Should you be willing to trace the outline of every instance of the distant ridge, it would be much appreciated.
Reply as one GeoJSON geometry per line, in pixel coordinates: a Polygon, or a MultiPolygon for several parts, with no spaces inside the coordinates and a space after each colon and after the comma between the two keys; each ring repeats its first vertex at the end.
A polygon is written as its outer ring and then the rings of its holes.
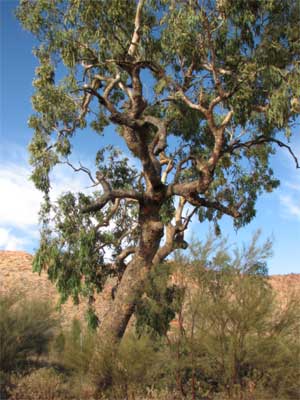
{"type": "MultiPolygon", "coordinates": [[[[59,295],[54,285],[48,279],[47,275],[44,271],[40,274],[32,272],[32,264],[33,256],[23,251],[0,251],[0,293],[5,293],[11,290],[15,292],[19,292],[27,297],[36,298],[48,301],[54,306],[58,303],[59,295]]],[[[70,323],[75,317],[83,321],[85,317],[85,313],[87,309],[87,300],[84,298],[78,306],[74,305],[71,298],[66,303],[62,305],[60,313],[63,325],[70,323]]],[[[98,316],[101,317],[106,312],[111,300],[111,287],[108,286],[102,294],[96,298],[95,304],[98,316]]]]}
{"type": "MultiPolygon", "coordinates": [[[[48,300],[54,305],[58,302],[59,296],[54,286],[48,279],[46,273],[38,274],[32,272],[32,262],[33,256],[23,251],[0,251],[0,293],[4,293],[10,290],[24,294],[25,296],[48,300]]],[[[300,274],[288,274],[286,275],[274,275],[269,277],[270,282],[275,291],[280,303],[284,304],[286,299],[294,292],[300,294],[300,274]]],[[[67,303],[63,305],[61,310],[62,324],[71,323],[74,317],[84,321],[84,315],[87,308],[87,302],[85,298],[78,306],[74,305],[70,298],[67,303]]],[[[111,299],[111,291],[112,285],[108,285],[103,293],[97,296],[95,304],[97,313],[100,319],[107,312],[111,299]]]]}

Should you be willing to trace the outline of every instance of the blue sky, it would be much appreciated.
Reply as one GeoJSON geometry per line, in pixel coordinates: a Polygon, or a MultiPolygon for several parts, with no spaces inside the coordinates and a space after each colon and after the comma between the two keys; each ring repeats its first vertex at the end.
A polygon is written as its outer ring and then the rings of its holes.
{"type": "MultiPolygon", "coordinates": [[[[13,0],[2,0],[0,4],[1,12],[1,66],[0,75],[1,79],[0,128],[0,186],[1,190],[0,205],[0,249],[34,251],[38,244],[38,212],[41,195],[29,180],[30,172],[27,149],[32,133],[27,126],[27,121],[32,111],[30,100],[34,70],[37,64],[32,52],[34,41],[30,34],[22,30],[18,22],[12,14],[17,2],[13,0]]],[[[281,186],[274,193],[262,195],[257,204],[257,216],[248,226],[236,232],[233,228],[231,218],[224,218],[221,225],[223,233],[228,235],[230,242],[247,243],[257,228],[262,230],[262,240],[271,236],[274,240],[274,255],[269,261],[268,265],[270,274],[289,273],[300,273],[300,169],[296,170],[295,165],[286,151],[280,149],[272,161],[272,166],[277,176],[281,181],[281,186]]],[[[53,176],[53,197],[58,196],[62,191],[70,189],[79,190],[87,187],[89,183],[84,176],[76,175],[64,168],[59,168],[53,176]]],[[[74,159],[90,165],[90,154],[92,149],[100,145],[102,138],[89,132],[80,135],[76,140],[75,154],[74,159]]],[[[208,224],[199,224],[194,220],[189,233],[201,239],[207,235],[208,224]]],[[[113,130],[109,129],[105,139],[105,143],[116,143],[123,148],[123,144],[113,130]]],[[[300,159],[300,135],[296,130],[292,144],[296,154],[300,159]]]]}

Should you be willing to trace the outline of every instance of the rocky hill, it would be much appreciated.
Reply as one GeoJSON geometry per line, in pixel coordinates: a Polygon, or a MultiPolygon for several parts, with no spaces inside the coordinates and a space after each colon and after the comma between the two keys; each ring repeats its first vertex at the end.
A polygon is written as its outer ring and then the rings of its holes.
{"type": "MultiPolygon", "coordinates": [[[[23,296],[43,300],[50,301],[54,306],[58,304],[59,299],[59,295],[53,285],[48,279],[46,273],[37,274],[32,272],[32,262],[33,256],[27,253],[19,251],[0,251],[0,294],[9,292],[11,290],[23,296]]],[[[60,309],[62,324],[70,322],[75,318],[83,320],[87,307],[87,302],[84,298],[78,306],[73,304],[73,302],[70,298],[60,309]]],[[[108,286],[104,292],[96,300],[96,310],[100,318],[104,315],[108,308],[111,298],[111,287],[108,286]]]]}
{"type": "MultiPolygon", "coordinates": [[[[38,274],[32,272],[31,261],[32,263],[32,255],[24,252],[16,251],[0,251],[0,293],[4,293],[10,290],[17,292],[22,296],[38,297],[40,299],[49,300],[55,305],[58,301],[59,297],[55,288],[47,278],[46,273],[38,274]]],[[[291,274],[287,275],[274,275],[269,278],[271,283],[277,294],[280,303],[284,304],[285,300],[292,292],[296,292],[300,294],[300,274],[291,274]]],[[[71,321],[75,317],[83,320],[87,305],[85,299],[77,306],[73,304],[71,300],[62,306],[61,312],[62,322],[71,321]]],[[[107,312],[111,299],[111,287],[109,284],[106,289],[101,295],[96,298],[96,310],[100,318],[107,312]]]]}

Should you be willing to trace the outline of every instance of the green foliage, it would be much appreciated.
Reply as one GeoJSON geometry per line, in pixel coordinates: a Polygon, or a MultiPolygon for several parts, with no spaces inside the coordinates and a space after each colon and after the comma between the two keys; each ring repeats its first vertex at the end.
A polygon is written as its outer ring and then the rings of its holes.
{"type": "Polygon", "coordinates": [[[118,189],[119,188],[130,188],[134,185],[137,174],[137,170],[130,165],[128,158],[122,156],[122,151],[112,145],[108,145],[102,149],[97,152],[96,157],[96,163],[97,169],[110,183],[112,188],[118,189]]]}
{"type": "Polygon", "coordinates": [[[53,355],[56,360],[61,363],[66,370],[71,372],[70,380],[74,383],[76,390],[81,391],[85,391],[87,382],[94,391],[100,390],[101,394],[105,392],[111,398],[120,398],[124,393],[139,392],[145,393],[146,389],[151,386],[154,379],[158,374],[156,366],[158,363],[158,342],[153,341],[150,337],[145,334],[138,337],[132,333],[128,334],[124,339],[119,347],[114,344],[100,343],[96,332],[84,329],[78,321],[74,320],[71,328],[63,332],[64,344],[59,350],[55,345],[53,355]]]}
{"type": "Polygon", "coordinates": [[[64,367],[82,376],[86,375],[89,369],[89,364],[91,360],[95,347],[96,336],[94,332],[88,329],[83,329],[83,328],[78,320],[73,320],[71,327],[62,332],[60,336],[56,338],[55,345],[53,349],[56,358],[58,358],[64,367]],[[57,343],[58,339],[60,343],[57,343]],[[57,344],[61,344],[58,347],[57,344]]]}
{"type": "Polygon", "coordinates": [[[155,348],[155,343],[146,335],[139,338],[132,334],[127,334],[118,349],[113,345],[108,349],[99,342],[96,348],[97,354],[91,366],[92,381],[96,384],[101,381],[101,387],[106,390],[114,398],[119,398],[125,393],[130,396],[133,393],[146,393],[147,388],[152,386],[159,375],[157,356],[157,352],[155,348]],[[102,386],[105,381],[105,387],[102,386]]]}
{"type": "Polygon", "coordinates": [[[53,311],[47,302],[37,299],[27,300],[19,293],[8,293],[0,296],[0,341],[1,345],[0,360],[0,370],[6,372],[10,372],[22,367],[29,357],[43,354],[47,352],[48,345],[54,334],[57,323],[53,316],[53,311]]]}
{"type": "MultiPolygon", "coordinates": [[[[61,295],[62,302],[65,302],[68,297],[72,296],[73,300],[78,303],[80,293],[86,296],[91,296],[96,291],[101,291],[108,276],[112,275],[116,272],[111,270],[104,262],[104,251],[100,248],[106,244],[113,247],[114,243],[118,241],[118,237],[122,228],[116,227],[112,233],[106,232],[98,232],[95,220],[101,224],[111,210],[107,210],[103,213],[98,212],[94,215],[94,219],[81,211],[82,207],[89,206],[94,199],[81,193],[76,196],[69,192],[61,196],[54,207],[55,215],[52,229],[46,229],[42,234],[39,249],[35,255],[33,266],[35,271],[41,272],[42,268],[47,268],[49,278],[52,282],[56,282],[57,287],[61,295]],[[84,282],[81,276],[85,277],[84,282]]],[[[96,192],[93,197],[97,196],[96,192]]]]}
{"type": "Polygon", "coordinates": [[[175,208],[173,203],[173,199],[171,197],[168,202],[165,202],[161,208],[160,213],[161,221],[165,224],[166,224],[170,223],[174,215],[175,208]]]}
{"type": "Polygon", "coordinates": [[[144,329],[161,336],[166,335],[170,327],[170,322],[174,319],[180,303],[184,290],[175,285],[170,284],[170,279],[172,271],[172,264],[168,263],[163,263],[165,264],[155,266],[149,275],[148,280],[145,286],[145,292],[143,296],[137,304],[135,313],[136,319],[136,328],[138,333],[143,333],[144,329]]]}
{"type": "MultiPolygon", "coordinates": [[[[48,226],[41,232],[40,246],[34,257],[33,267],[35,271],[40,273],[43,269],[47,269],[49,279],[55,284],[61,296],[61,303],[65,302],[69,296],[78,304],[80,294],[92,300],[94,292],[101,291],[108,277],[117,275],[118,271],[105,262],[105,252],[106,246],[116,254],[120,247],[120,241],[124,231],[136,218],[134,213],[135,205],[122,206],[115,217],[116,226],[110,230],[99,231],[98,225],[106,225],[112,206],[102,212],[98,211],[92,215],[82,212],[82,208],[90,206],[100,193],[96,192],[91,197],[79,192],[77,196],[69,192],[61,196],[52,208],[55,214],[51,222],[52,226],[48,226]]],[[[87,318],[91,326],[96,327],[98,323],[92,305],[88,310],[87,318]]],[[[133,232],[130,238],[133,242],[137,241],[133,232]]]]}
{"type": "Polygon", "coordinates": [[[295,399],[299,392],[299,371],[297,367],[300,355],[298,336],[299,332],[299,296],[290,292],[289,299],[284,303],[278,303],[275,295],[268,281],[266,263],[271,253],[271,241],[258,245],[259,233],[256,233],[249,245],[240,249],[229,246],[226,240],[210,235],[204,243],[193,242],[188,257],[178,252],[174,261],[168,265],[172,272],[172,281],[180,295],[175,303],[171,303],[165,295],[168,288],[172,287],[168,273],[164,276],[159,268],[152,274],[150,289],[142,302],[143,308],[137,308],[137,330],[150,327],[161,335],[158,356],[165,363],[161,370],[160,384],[170,390],[176,389],[180,393],[198,393],[204,396],[218,394],[223,398],[234,399],[247,394],[251,397],[251,390],[259,398],[295,399]],[[177,315],[170,329],[160,330],[169,315],[170,310],[177,315]]]}
{"type": "Polygon", "coordinates": [[[270,241],[258,247],[257,234],[250,245],[240,251],[236,249],[233,256],[229,254],[227,241],[220,242],[210,236],[205,244],[195,244],[191,257],[184,260],[181,256],[178,260],[178,273],[186,277],[182,280],[185,288],[179,323],[170,351],[179,360],[174,366],[175,372],[179,370],[184,383],[192,385],[192,391],[199,385],[204,390],[223,392],[233,399],[237,392],[247,392],[249,384],[262,389],[265,396],[270,395],[293,399],[299,394],[299,374],[296,366],[299,362],[299,344],[297,338],[299,327],[299,306],[296,294],[290,294],[290,298],[286,305],[279,305],[265,275],[266,271],[265,261],[270,253],[270,241]],[[192,380],[198,382],[193,384],[192,380]]]}

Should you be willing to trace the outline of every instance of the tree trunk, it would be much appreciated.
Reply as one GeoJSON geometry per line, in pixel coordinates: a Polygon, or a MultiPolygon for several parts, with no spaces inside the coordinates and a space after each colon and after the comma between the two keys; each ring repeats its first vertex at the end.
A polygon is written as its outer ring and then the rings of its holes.
{"type": "Polygon", "coordinates": [[[102,340],[106,340],[117,341],[122,338],[130,318],[134,310],[135,305],[142,292],[144,283],[151,265],[146,262],[142,257],[136,256],[128,265],[118,288],[116,296],[112,304],[103,321],[101,321],[99,334],[102,340]]]}
{"type": "Polygon", "coordinates": [[[116,296],[105,318],[101,323],[99,333],[101,342],[118,342],[122,337],[125,331],[130,318],[133,313],[137,301],[143,293],[144,284],[152,265],[153,258],[159,247],[160,241],[163,235],[163,226],[159,216],[159,207],[151,207],[149,213],[149,208],[143,207],[140,214],[141,234],[138,250],[131,262],[128,265],[124,273],[117,291],[116,296]]]}

